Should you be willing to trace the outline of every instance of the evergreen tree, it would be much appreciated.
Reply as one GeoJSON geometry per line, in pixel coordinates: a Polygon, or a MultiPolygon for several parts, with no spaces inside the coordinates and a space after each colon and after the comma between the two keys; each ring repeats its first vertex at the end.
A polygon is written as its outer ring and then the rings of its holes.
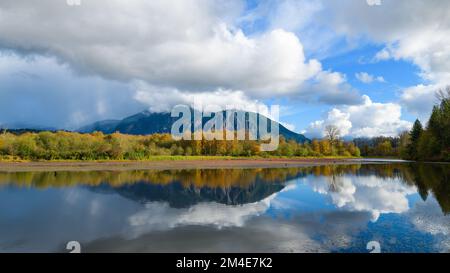
{"type": "Polygon", "coordinates": [[[418,159],[417,148],[419,140],[423,132],[423,127],[421,123],[417,118],[410,133],[410,142],[408,148],[408,155],[410,159],[414,159],[414,160],[418,159]]]}

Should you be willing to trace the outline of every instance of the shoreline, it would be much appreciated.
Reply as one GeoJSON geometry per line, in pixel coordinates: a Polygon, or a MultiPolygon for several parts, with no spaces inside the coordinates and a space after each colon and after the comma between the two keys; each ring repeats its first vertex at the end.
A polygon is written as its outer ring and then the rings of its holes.
{"type": "Polygon", "coordinates": [[[40,171],[119,171],[142,170],[168,170],[191,169],[208,169],[231,168],[269,168],[304,167],[325,165],[362,164],[378,164],[391,162],[396,163],[408,162],[399,160],[386,160],[359,158],[250,158],[246,159],[238,158],[217,158],[209,159],[162,160],[138,161],[66,161],[20,162],[4,162],[0,161],[0,172],[17,172],[40,171]]]}

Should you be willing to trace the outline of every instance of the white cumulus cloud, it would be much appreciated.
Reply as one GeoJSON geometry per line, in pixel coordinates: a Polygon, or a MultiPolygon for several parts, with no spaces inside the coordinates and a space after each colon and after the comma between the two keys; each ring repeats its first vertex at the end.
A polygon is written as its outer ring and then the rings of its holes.
{"type": "Polygon", "coordinates": [[[320,137],[324,136],[324,130],[327,125],[336,125],[341,131],[342,136],[360,137],[389,136],[396,136],[402,131],[411,129],[411,123],[401,119],[401,105],[394,103],[375,103],[367,96],[363,96],[365,100],[363,104],[359,105],[346,106],[335,108],[328,112],[325,118],[311,123],[304,133],[312,137],[320,137]]]}
{"type": "Polygon", "coordinates": [[[359,72],[355,74],[356,79],[357,79],[363,83],[367,84],[375,82],[381,82],[381,83],[385,82],[385,79],[381,76],[376,76],[369,74],[366,72],[359,72]]]}
{"type": "MultiPolygon", "coordinates": [[[[25,94],[21,104],[28,104],[29,117],[20,118],[42,123],[46,118],[52,126],[72,128],[91,121],[101,116],[109,119],[111,110],[121,108],[121,103],[108,103],[123,100],[124,96],[111,91],[109,98],[99,101],[88,99],[94,103],[79,104],[70,108],[67,104],[79,101],[79,91],[68,85],[56,84],[52,72],[57,65],[67,73],[66,82],[86,82],[84,89],[96,96],[99,89],[106,90],[108,85],[122,85],[127,97],[138,99],[134,106],[144,104],[155,111],[169,108],[170,103],[195,95],[207,100],[234,103],[235,99],[243,105],[258,105],[261,100],[276,98],[296,98],[330,104],[353,104],[361,102],[360,94],[348,85],[343,74],[331,71],[324,71],[319,60],[306,56],[301,38],[285,24],[280,22],[268,28],[248,33],[244,31],[241,25],[245,7],[243,1],[193,0],[180,1],[170,0],[133,0],[129,1],[111,0],[83,1],[80,6],[71,6],[60,0],[42,0],[38,4],[28,1],[5,0],[0,2],[0,64],[6,52],[13,52],[16,63],[27,59],[30,68],[36,64],[34,58],[53,60],[50,66],[39,64],[42,84],[33,89],[41,98],[38,104],[25,94]],[[44,117],[44,109],[55,102],[49,98],[53,96],[56,89],[76,100],[60,100],[61,110],[44,117]],[[88,87],[85,78],[95,78],[102,82],[100,89],[97,81],[88,87]],[[152,88],[142,88],[140,83],[144,83],[152,88]],[[132,88],[136,92],[130,95],[132,88]]],[[[25,71],[6,66],[4,72],[16,75],[25,71]]],[[[19,85],[11,84],[7,92],[20,92],[19,85]]],[[[314,13],[320,7],[312,5],[307,13],[314,13]]],[[[13,104],[19,103],[16,96],[13,104]]],[[[144,110],[137,107],[134,112],[144,110]]]]}
{"type": "Polygon", "coordinates": [[[437,90],[442,89],[446,86],[443,84],[428,84],[430,85],[418,84],[420,85],[410,87],[403,90],[401,96],[401,101],[407,108],[410,112],[416,114],[420,118],[422,122],[426,122],[428,119],[432,105],[439,103],[436,95],[437,90]]]}
{"type": "MultiPolygon", "coordinates": [[[[406,87],[401,94],[402,99],[401,103],[412,113],[423,117],[428,116],[435,101],[428,99],[433,97],[437,87],[450,84],[450,17],[448,13],[450,6],[450,1],[432,0],[427,1],[413,0],[383,1],[381,5],[374,7],[369,6],[356,0],[348,1],[323,1],[322,14],[328,14],[322,18],[339,34],[344,35],[349,39],[356,39],[360,38],[384,45],[384,48],[375,55],[374,60],[403,60],[411,63],[418,67],[423,81],[421,85],[406,87]],[[421,94],[414,97],[417,93],[421,94]]],[[[378,1],[370,1],[374,3],[378,1]]]]}
{"type": "MultiPolygon", "coordinates": [[[[268,5],[277,16],[273,16],[272,21],[275,25],[286,26],[297,32],[304,42],[305,47],[311,52],[320,56],[328,56],[369,44],[383,47],[373,56],[364,56],[375,61],[398,60],[409,62],[419,69],[419,75],[424,86],[418,85],[408,86],[402,90],[400,96],[410,98],[399,101],[410,113],[423,117],[428,116],[434,103],[431,99],[422,100],[422,95],[414,99],[410,96],[413,89],[421,89],[423,96],[434,97],[435,87],[446,85],[450,84],[450,17],[447,13],[450,9],[450,1],[432,0],[425,1],[419,0],[400,0],[392,1],[370,0],[325,1],[321,0],[314,1],[304,0],[286,0],[281,2],[267,1],[276,4],[268,5]],[[284,14],[290,15],[289,18],[296,18],[291,14],[297,14],[299,19],[294,20],[295,24],[285,24],[283,18],[284,14]],[[286,13],[282,7],[289,7],[290,12],[286,13]],[[302,16],[307,10],[308,16],[302,16]]],[[[375,82],[377,77],[371,78],[366,75],[360,75],[363,82],[375,82]]]]}
{"type": "Polygon", "coordinates": [[[159,0],[151,1],[136,0],[130,1],[108,0],[86,1],[80,6],[75,7],[67,6],[63,1],[49,0],[40,1],[39,5],[29,2],[7,1],[0,2],[0,47],[8,48],[25,53],[50,54],[69,64],[81,73],[96,74],[107,78],[126,81],[135,80],[143,80],[155,85],[168,86],[186,90],[209,90],[218,88],[246,90],[256,96],[283,94],[295,91],[299,84],[315,76],[321,69],[320,63],[313,59],[306,59],[301,42],[295,34],[281,29],[276,29],[250,36],[235,26],[233,18],[240,12],[239,5],[225,4],[219,1],[190,0],[186,1],[159,0]]]}

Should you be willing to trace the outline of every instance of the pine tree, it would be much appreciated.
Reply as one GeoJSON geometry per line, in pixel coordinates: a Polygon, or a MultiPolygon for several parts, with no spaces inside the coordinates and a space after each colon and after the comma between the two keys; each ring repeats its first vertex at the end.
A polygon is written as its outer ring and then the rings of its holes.
{"type": "Polygon", "coordinates": [[[419,140],[423,132],[423,127],[421,123],[417,118],[410,133],[410,141],[408,148],[408,153],[409,159],[414,159],[414,160],[418,159],[417,148],[419,140]]]}

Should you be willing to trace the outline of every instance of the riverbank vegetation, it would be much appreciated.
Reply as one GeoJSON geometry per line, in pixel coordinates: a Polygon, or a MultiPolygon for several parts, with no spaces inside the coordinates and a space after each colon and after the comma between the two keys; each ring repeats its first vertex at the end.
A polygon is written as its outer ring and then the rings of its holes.
{"type": "Polygon", "coordinates": [[[420,121],[416,120],[411,131],[402,133],[396,137],[359,138],[345,142],[340,139],[339,131],[334,125],[327,126],[325,133],[326,137],[320,140],[316,139],[309,142],[301,143],[292,140],[286,141],[281,135],[278,150],[271,152],[264,152],[260,150],[261,142],[257,141],[217,140],[208,141],[204,140],[185,140],[177,141],[173,140],[170,134],[156,134],[144,136],[115,133],[111,134],[105,134],[98,132],[87,134],[66,131],[50,132],[25,131],[11,133],[5,130],[0,133],[0,160],[137,160],[182,159],[186,157],[196,157],[209,156],[234,158],[239,157],[358,157],[392,157],[422,161],[450,161],[450,87],[436,93],[440,103],[435,105],[425,128],[420,121]]]}
{"type": "Polygon", "coordinates": [[[426,161],[450,161],[450,86],[443,90],[437,91],[438,104],[434,106],[429,119],[425,127],[422,124],[418,119],[415,121],[411,131],[402,133],[396,137],[357,138],[353,140],[361,151],[361,156],[368,157],[396,157],[409,160],[426,161]]]}
{"type": "Polygon", "coordinates": [[[287,141],[281,136],[278,150],[271,152],[262,152],[260,148],[261,142],[248,140],[238,141],[214,140],[210,141],[202,140],[183,140],[177,141],[173,140],[170,134],[156,134],[144,136],[129,135],[117,133],[107,134],[96,132],[89,134],[62,131],[54,132],[27,132],[20,134],[13,134],[3,131],[0,135],[0,157],[4,159],[19,160],[148,160],[160,156],[217,156],[240,157],[260,156],[265,157],[275,156],[298,157],[360,157],[360,152],[353,142],[345,142],[335,139],[314,140],[310,143],[298,143],[294,141],[287,141]]]}
{"type": "Polygon", "coordinates": [[[450,161],[450,86],[444,91],[437,92],[440,100],[440,104],[434,106],[430,117],[425,128],[422,125],[417,119],[410,133],[410,140],[405,150],[404,157],[408,159],[423,161],[427,160],[432,161],[450,161]]]}

